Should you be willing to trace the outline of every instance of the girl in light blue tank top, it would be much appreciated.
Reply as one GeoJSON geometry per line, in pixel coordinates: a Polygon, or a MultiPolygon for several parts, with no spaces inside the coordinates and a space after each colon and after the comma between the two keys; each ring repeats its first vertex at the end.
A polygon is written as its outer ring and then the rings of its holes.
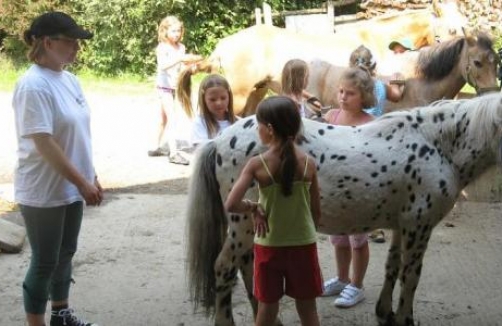
{"type": "MultiPolygon", "coordinates": [[[[377,102],[375,106],[364,110],[375,117],[378,117],[384,114],[386,101],[389,100],[393,102],[397,102],[401,100],[404,90],[404,86],[400,86],[399,84],[395,84],[389,85],[380,80],[376,79],[375,76],[376,63],[370,50],[364,46],[361,45],[351,53],[349,65],[351,67],[358,67],[368,71],[374,79],[375,86],[374,93],[377,102]]],[[[402,75],[396,73],[391,79],[402,79],[402,75]]]]}
{"type": "Polygon", "coordinates": [[[373,107],[364,110],[368,113],[374,116],[374,117],[378,117],[384,114],[384,109],[386,98],[386,87],[384,83],[382,81],[375,79],[374,82],[374,93],[376,101],[376,105],[373,107]]]}

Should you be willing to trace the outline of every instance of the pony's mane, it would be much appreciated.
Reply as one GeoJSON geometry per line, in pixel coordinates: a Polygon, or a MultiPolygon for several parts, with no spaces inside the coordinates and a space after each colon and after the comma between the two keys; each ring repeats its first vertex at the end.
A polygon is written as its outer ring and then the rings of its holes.
{"type": "MultiPolygon", "coordinates": [[[[434,81],[439,80],[447,76],[457,64],[460,58],[460,55],[465,45],[466,37],[459,37],[437,44],[421,51],[418,60],[416,69],[417,75],[424,78],[429,81],[434,81]]],[[[483,33],[478,33],[476,36],[477,45],[482,49],[492,51],[493,43],[489,36],[483,33]]]]}

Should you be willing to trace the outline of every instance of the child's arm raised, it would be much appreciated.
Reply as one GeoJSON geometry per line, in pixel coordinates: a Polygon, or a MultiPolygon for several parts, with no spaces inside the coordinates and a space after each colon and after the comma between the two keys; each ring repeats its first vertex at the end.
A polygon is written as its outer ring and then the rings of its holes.
{"type": "Polygon", "coordinates": [[[235,184],[229,194],[225,202],[225,210],[229,212],[241,213],[252,212],[256,211],[259,203],[254,203],[248,200],[243,200],[245,194],[251,185],[253,180],[258,161],[253,157],[245,166],[235,184]]]}
{"type": "Polygon", "coordinates": [[[261,162],[256,157],[247,162],[239,177],[228,196],[224,206],[227,212],[243,213],[252,212],[255,232],[259,237],[264,236],[269,230],[268,222],[264,210],[257,202],[253,202],[247,199],[243,199],[245,194],[251,185],[252,182],[255,178],[255,171],[261,166],[261,162]]]}

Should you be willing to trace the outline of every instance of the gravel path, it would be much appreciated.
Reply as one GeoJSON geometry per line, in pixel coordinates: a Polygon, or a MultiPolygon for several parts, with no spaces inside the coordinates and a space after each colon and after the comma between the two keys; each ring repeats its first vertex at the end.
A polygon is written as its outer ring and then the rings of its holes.
{"type": "MultiPolygon", "coordinates": [[[[92,108],[92,124],[96,169],[106,189],[104,205],[86,209],[74,272],[77,282],[72,289],[72,302],[82,316],[101,325],[142,326],[200,326],[213,324],[200,312],[194,313],[187,291],[185,269],[185,210],[188,204],[186,193],[190,167],[169,164],[166,157],[150,158],[145,154],[154,142],[157,126],[157,102],[154,93],[146,95],[108,95],[93,92],[87,96],[92,108]]],[[[502,299],[502,279],[498,277],[502,270],[500,213],[502,204],[462,202],[434,231],[424,262],[421,281],[417,290],[415,304],[415,315],[420,325],[463,326],[490,326],[501,325],[502,315],[499,304],[502,299]]],[[[332,298],[319,298],[318,307],[322,325],[376,325],[374,310],[383,279],[383,271],[389,242],[382,244],[371,244],[371,258],[365,282],[367,299],[352,309],[338,310],[331,305],[332,298]]],[[[21,283],[29,261],[30,249],[27,244],[22,252],[14,255],[0,254],[0,326],[24,326],[24,315],[22,310],[21,283]]],[[[15,144],[10,94],[0,92],[0,198],[11,186],[15,155],[15,144]]],[[[252,314],[240,281],[236,287],[233,305],[237,325],[253,325],[252,314]]],[[[333,275],[333,252],[326,235],[319,235],[319,252],[322,271],[326,278],[333,275]]],[[[285,298],[281,303],[281,317],[286,325],[299,325],[292,300],[285,298]]],[[[4,214],[0,216],[20,221],[19,213],[4,214]]]]}

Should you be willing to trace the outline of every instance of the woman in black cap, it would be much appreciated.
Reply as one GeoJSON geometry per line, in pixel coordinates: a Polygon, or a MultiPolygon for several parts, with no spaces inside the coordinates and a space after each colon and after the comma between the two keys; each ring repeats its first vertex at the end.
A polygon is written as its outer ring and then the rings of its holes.
{"type": "Polygon", "coordinates": [[[103,191],[97,179],[92,162],[92,150],[90,132],[89,107],[76,77],[64,68],[73,63],[80,48],[79,43],[80,39],[89,39],[94,35],[81,27],[69,16],[60,12],[49,12],[38,16],[24,33],[24,40],[29,46],[28,59],[34,63],[20,79],[16,85],[13,98],[18,146],[18,160],[15,172],[15,197],[24,219],[32,252],[31,261],[23,285],[24,305],[29,326],[46,325],[44,319],[47,303],[50,297],[52,309],[50,325],[87,326],[96,325],[79,320],[68,306],[69,290],[72,279],[72,259],[75,252],[82,219],[84,202],[88,205],[99,205],[103,198],[103,191]]]}

